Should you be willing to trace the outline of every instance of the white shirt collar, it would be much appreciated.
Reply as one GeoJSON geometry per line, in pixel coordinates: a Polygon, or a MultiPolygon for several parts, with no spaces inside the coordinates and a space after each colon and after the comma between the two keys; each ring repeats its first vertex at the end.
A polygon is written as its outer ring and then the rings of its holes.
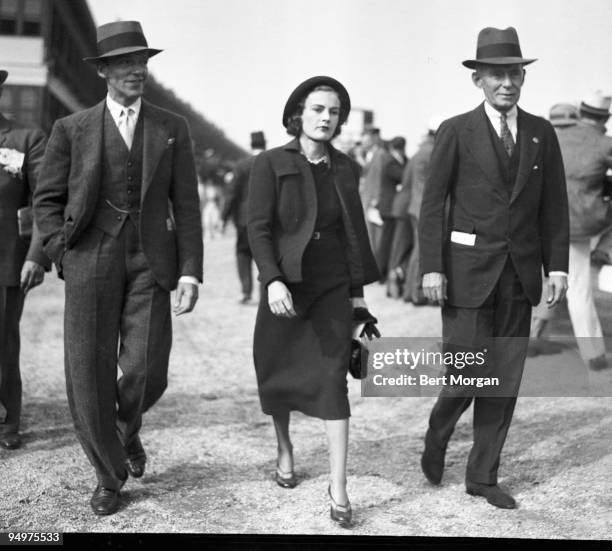
{"type": "Polygon", "coordinates": [[[405,161],[405,159],[398,150],[390,149],[389,152],[392,157],[399,163],[403,165],[405,161]]]}
{"type": "Polygon", "coordinates": [[[142,100],[139,96],[135,102],[130,105],[126,107],[111,98],[110,95],[107,95],[106,100],[106,105],[112,117],[117,125],[122,111],[128,108],[133,109],[135,116],[135,120],[138,120],[139,113],[142,105],[142,100]]]}
{"type": "MultiPolygon", "coordinates": [[[[494,108],[485,100],[484,105],[485,112],[497,134],[501,137],[501,113],[494,108]]],[[[517,139],[517,129],[518,109],[515,104],[506,114],[506,121],[515,143],[517,139]]]]}

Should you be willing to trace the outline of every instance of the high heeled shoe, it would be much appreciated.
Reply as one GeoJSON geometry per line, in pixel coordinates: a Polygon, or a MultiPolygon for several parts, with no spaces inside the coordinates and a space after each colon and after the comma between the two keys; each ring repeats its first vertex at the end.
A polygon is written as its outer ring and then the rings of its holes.
{"type": "Polygon", "coordinates": [[[352,528],[352,510],[350,501],[347,501],[346,505],[338,505],[331,494],[331,484],[328,487],[328,493],[331,501],[330,508],[330,518],[342,528],[352,528]]]}
{"type": "Polygon", "coordinates": [[[275,480],[278,486],[287,489],[294,489],[297,485],[297,480],[293,468],[293,448],[291,445],[289,448],[289,452],[291,456],[291,464],[292,468],[288,471],[282,471],[279,464],[279,458],[281,454],[280,448],[277,449],[277,453],[278,453],[276,465],[275,480]]]}
{"type": "Polygon", "coordinates": [[[297,480],[293,471],[286,473],[282,472],[277,464],[275,476],[275,480],[278,486],[287,489],[294,489],[297,485],[297,480]]]}

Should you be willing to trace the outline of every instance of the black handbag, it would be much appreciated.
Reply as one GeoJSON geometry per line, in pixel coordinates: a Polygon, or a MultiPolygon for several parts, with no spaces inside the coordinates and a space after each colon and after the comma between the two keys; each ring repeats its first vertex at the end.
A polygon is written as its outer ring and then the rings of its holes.
{"type": "Polygon", "coordinates": [[[18,232],[20,237],[24,239],[31,239],[32,235],[33,227],[33,210],[31,205],[20,208],[17,212],[18,232]]]}
{"type": "Polygon", "coordinates": [[[366,308],[361,307],[353,309],[353,325],[354,333],[359,331],[359,334],[354,334],[351,343],[351,355],[348,369],[351,376],[358,380],[363,379],[367,376],[367,368],[369,352],[368,343],[373,337],[380,338],[381,335],[376,326],[377,320],[366,308]]]}

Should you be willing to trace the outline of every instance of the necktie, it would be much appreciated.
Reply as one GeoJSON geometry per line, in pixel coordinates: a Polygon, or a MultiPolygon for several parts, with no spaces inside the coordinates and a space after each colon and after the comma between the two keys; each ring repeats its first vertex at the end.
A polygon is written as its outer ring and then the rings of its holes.
{"type": "Polygon", "coordinates": [[[501,134],[500,137],[502,141],[504,147],[509,157],[512,156],[513,151],[515,143],[511,132],[509,128],[507,123],[506,114],[501,114],[500,117],[501,124],[500,125],[501,134]]]}
{"type": "Polygon", "coordinates": [[[135,112],[133,108],[128,108],[122,110],[120,114],[119,125],[119,130],[129,150],[131,150],[134,135],[135,127],[135,112]]]}

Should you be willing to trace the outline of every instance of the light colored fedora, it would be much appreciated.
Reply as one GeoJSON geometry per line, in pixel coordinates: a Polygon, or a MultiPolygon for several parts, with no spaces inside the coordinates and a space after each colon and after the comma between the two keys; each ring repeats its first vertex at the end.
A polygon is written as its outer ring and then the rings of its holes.
{"type": "Polygon", "coordinates": [[[549,120],[554,127],[563,127],[572,126],[576,124],[579,118],[578,108],[574,105],[569,103],[559,103],[551,106],[549,113],[549,120]]]}
{"type": "Polygon", "coordinates": [[[612,101],[611,96],[605,95],[602,91],[598,90],[591,93],[580,102],[580,111],[594,115],[605,117],[610,115],[610,108],[612,101]]]}
{"type": "Polygon", "coordinates": [[[136,21],[117,21],[102,25],[97,28],[97,44],[98,56],[86,57],[83,61],[94,62],[111,57],[144,51],[151,57],[161,52],[162,50],[149,48],[140,23],[136,21]]]}
{"type": "Polygon", "coordinates": [[[526,65],[537,60],[531,59],[523,58],[516,29],[512,26],[505,29],[499,29],[491,27],[480,30],[477,41],[476,59],[462,61],[463,65],[474,70],[479,64],[508,65],[519,64],[526,65]]]}

